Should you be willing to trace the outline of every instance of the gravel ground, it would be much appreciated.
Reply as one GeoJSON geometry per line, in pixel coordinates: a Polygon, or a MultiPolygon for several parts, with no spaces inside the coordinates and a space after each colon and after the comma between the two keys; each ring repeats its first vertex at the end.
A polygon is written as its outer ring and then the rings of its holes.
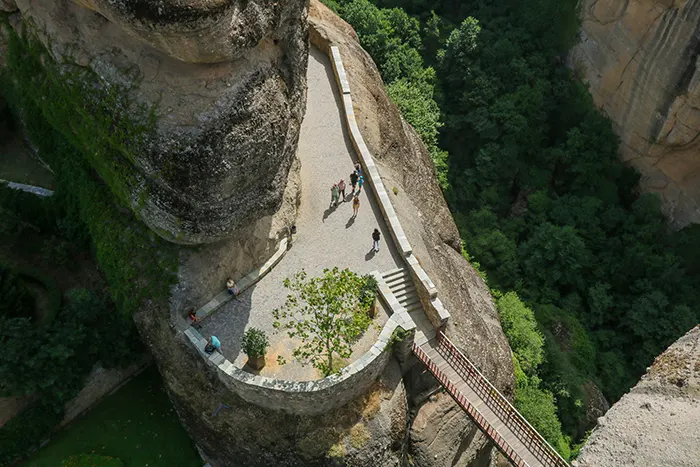
{"type": "MultiPolygon", "coordinates": [[[[265,277],[235,300],[228,303],[203,322],[201,331],[204,336],[215,335],[221,340],[223,354],[239,366],[243,366],[247,358],[240,351],[240,340],[246,328],[256,327],[267,331],[271,342],[266,365],[261,374],[283,379],[302,380],[318,379],[317,371],[309,366],[304,368],[290,357],[295,343],[284,334],[273,334],[271,311],[284,303],[287,292],[281,281],[292,276],[303,268],[311,275],[319,275],[324,268],[348,268],[361,275],[374,270],[382,272],[403,266],[400,256],[393,245],[377,204],[367,193],[371,189],[366,183],[360,198],[359,215],[353,220],[351,201],[349,197],[335,209],[330,209],[330,186],[343,178],[348,186],[346,194],[350,192],[349,176],[356,160],[352,146],[341,118],[342,105],[337,92],[331,65],[327,57],[312,47],[309,59],[307,109],[300,136],[298,154],[301,161],[302,194],[296,233],[293,239],[292,247],[278,265],[265,277]],[[374,228],[379,228],[382,233],[380,251],[376,255],[370,252],[372,244],[371,234],[374,228]],[[288,364],[281,366],[276,364],[277,355],[284,356],[288,364]]],[[[366,336],[356,344],[352,358],[357,358],[370,348],[380,331],[371,327],[366,336]]],[[[388,317],[383,311],[374,322],[381,327],[388,317]]]]}

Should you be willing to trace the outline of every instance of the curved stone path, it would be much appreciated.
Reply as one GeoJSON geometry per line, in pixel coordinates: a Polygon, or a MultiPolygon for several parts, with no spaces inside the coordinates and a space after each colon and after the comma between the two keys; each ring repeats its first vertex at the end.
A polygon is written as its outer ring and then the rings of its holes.
{"type": "MultiPolygon", "coordinates": [[[[229,301],[204,321],[200,332],[206,337],[213,334],[220,339],[224,356],[239,367],[243,367],[247,359],[240,351],[240,341],[245,329],[251,326],[266,330],[271,342],[266,365],[261,375],[290,380],[310,380],[319,378],[316,370],[309,366],[303,367],[290,357],[295,344],[284,333],[274,334],[271,311],[284,303],[287,292],[281,282],[303,268],[311,275],[319,275],[324,268],[348,268],[361,275],[373,271],[384,272],[404,265],[391,239],[375,200],[365,190],[371,190],[367,182],[360,197],[361,204],[358,216],[352,220],[352,209],[350,197],[336,209],[329,209],[331,185],[343,178],[348,186],[346,194],[350,193],[349,175],[353,169],[356,157],[341,117],[342,107],[329,58],[317,49],[311,48],[307,75],[308,89],[306,114],[301,129],[298,152],[301,163],[302,196],[297,223],[297,233],[287,254],[262,280],[240,295],[238,300],[229,301]],[[370,253],[372,243],[371,234],[374,228],[379,228],[382,233],[380,252],[375,255],[370,253]],[[275,363],[277,354],[286,358],[288,364],[280,366],[275,363]]],[[[377,329],[371,328],[356,345],[352,359],[358,358],[373,345],[379,333],[377,329]]],[[[374,322],[381,327],[388,317],[384,314],[374,322]]]]}

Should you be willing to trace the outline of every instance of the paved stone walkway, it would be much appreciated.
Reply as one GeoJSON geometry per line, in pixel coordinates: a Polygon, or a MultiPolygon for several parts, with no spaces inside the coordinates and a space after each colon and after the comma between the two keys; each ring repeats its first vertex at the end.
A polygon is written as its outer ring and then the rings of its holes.
{"type": "MultiPolygon", "coordinates": [[[[274,334],[271,311],[283,304],[287,293],[281,282],[303,268],[312,276],[319,275],[324,268],[348,268],[361,275],[373,271],[383,272],[402,266],[403,262],[393,245],[377,204],[365,190],[372,190],[366,183],[360,198],[361,203],[358,216],[352,220],[351,199],[334,209],[330,209],[330,186],[342,178],[346,180],[348,196],[350,191],[349,176],[357,159],[341,118],[342,107],[329,59],[319,50],[312,48],[309,56],[307,110],[301,130],[298,152],[301,162],[302,195],[296,234],[293,239],[292,246],[280,263],[259,282],[242,294],[239,299],[227,303],[203,322],[201,332],[203,336],[216,335],[222,343],[222,353],[240,368],[246,363],[246,356],[240,352],[241,337],[247,327],[256,327],[267,331],[271,342],[266,365],[261,374],[281,379],[308,380],[319,378],[316,370],[309,366],[303,367],[292,359],[291,352],[295,344],[284,333],[274,334]],[[383,234],[379,254],[370,253],[372,243],[371,232],[378,227],[383,234]],[[277,354],[286,358],[288,364],[280,366],[275,363],[277,354]]],[[[352,359],[358,358],[371,347],[380,331],[371,328],[356,345],[352,359]]],[[[381,327],[388,317],[383,312],[375,322],[381,327]]]]}

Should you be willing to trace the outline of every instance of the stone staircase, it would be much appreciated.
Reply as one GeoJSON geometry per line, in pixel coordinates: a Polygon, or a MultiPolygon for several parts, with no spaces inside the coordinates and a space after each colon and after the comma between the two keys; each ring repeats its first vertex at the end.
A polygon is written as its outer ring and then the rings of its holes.
{"type": "Polygon", "coordinates": [[[409,314],[423,313],[422,305],[418,296],[412,279],[409,272],[404,268],[396,268],[381,275],[396,298],[409,314]]]}

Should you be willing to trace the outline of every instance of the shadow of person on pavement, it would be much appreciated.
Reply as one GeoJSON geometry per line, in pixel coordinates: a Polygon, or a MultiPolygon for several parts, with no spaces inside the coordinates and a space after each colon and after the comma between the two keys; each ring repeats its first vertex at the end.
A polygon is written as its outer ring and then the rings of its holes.
{"type": "Polygon", "coordinates": [[[356,218],[356,216],[352,216],[347,222],[345,226],[346,229],[350,228],[354,223],[356,218]]]}
{"type": "Polygon", "coordinates": [[[373,247],[369,252],[366,253],[365,257],[365,261],[369,261],[370,260],[374,257],[376,253],[373,247]]]}
{"type": "Polygon", "coordinates": [[[337,206],[330,205],[326,210],[325,210],[323,215],[322,222],[326,222],[325,221],[337,208],[337,206]]]}

